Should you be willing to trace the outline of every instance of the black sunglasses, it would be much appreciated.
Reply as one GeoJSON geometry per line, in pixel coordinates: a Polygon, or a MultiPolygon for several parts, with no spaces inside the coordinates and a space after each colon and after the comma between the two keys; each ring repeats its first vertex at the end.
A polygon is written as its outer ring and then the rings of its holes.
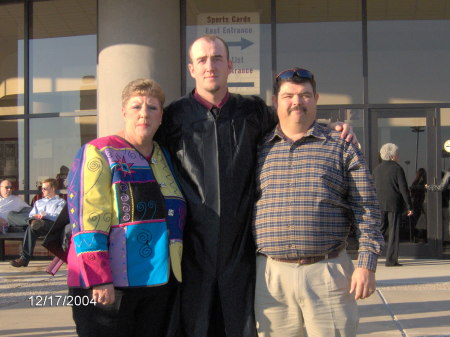
{"type": "Polygon", "coordinates": [[[280,81],[281,80],[289,80],[294,78],[295,77],[309,79],[313,80],[314,79],[314,75],[309,71],[305,69],[298,68],[295,68],[291,69],[285,70],[279,73],[276,77],[276,82],[280,81]]]}

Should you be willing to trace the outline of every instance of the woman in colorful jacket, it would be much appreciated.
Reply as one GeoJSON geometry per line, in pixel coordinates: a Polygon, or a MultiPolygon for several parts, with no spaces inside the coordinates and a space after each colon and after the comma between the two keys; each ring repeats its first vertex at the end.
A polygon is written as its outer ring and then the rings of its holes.
{"type": "Polygon", "coordinates": [[[171,162],[166,151],[152,140],[161,122],[165,97],[159,85],[152,80],[140,79],[130,82],[124,89],[122,95],[122,113],[126,127],[116,135],[96,139],[83,146],[76,155],[68,180],[68,207],[72,229],[72,237],[68,257],[68,276],[69,298],[72,303],[73,315],[79,336],[165,336],[173,333],[177,326],[168,322],[176,316],[175,302],[178,286],[181,281],[181,266],[182,235],[186,209],[185,203],[173,173],[171,162]]]}

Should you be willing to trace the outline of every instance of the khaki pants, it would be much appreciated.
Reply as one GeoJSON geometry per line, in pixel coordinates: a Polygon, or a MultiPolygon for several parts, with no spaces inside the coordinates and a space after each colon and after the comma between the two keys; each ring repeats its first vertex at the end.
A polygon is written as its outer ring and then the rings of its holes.
{"type": "Polygon", "coordinates": [[[351,260],[344,249],[336,258],[325,260],[309,265],[302,265],[291,263],[279,262],[261,255],[257,255],[256,272],[255,305],[255,313],[259,337],[297,337],[304,336],[305,327],[309,337],[330,337],[334,336],[347,337],[356,336],[359,318],[357,305],[353,295],[349,294],[351,278],[354,268],[351,260]]]}

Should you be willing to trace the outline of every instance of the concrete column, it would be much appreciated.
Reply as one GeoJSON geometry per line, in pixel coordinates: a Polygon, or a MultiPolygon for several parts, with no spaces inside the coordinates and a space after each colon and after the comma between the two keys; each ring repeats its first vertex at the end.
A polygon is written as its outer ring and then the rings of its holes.
{"type": "Polygon", "coordinates": [[[181,95],[181,69],[180,4],[180,0],[98,0],[98,116],[97,133],[99,137],[117,133],[123,126],[123,120],[121,114],[121,92],[125,85],[132,80],[139,78],[150,78],[156,80],[162,87],[166,95],[166,104],[181,95]]]}

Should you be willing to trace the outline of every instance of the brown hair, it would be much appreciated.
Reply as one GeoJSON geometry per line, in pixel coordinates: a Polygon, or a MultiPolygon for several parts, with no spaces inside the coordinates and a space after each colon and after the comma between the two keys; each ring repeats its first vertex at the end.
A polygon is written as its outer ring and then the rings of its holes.
{"type": "Polygon", "coordinates": [[[161,105],[161,109],[163,107],[165,100],[165,95],[162,89],[159,84],[155,81],[150,79],[137,79],[132,81],[126,85],[122,92],[122,107],[126,107],[125,106],[131,97],[139,95],[142,96],[152,96],[158,99],[161,105]]]}
{"type": "Polygon", "coordinates": [[[47,178],[49,179],[45,179],[42,183],[42,184],[47,183],[56,191],[56,190],[58,186],[57,180],[53,178],[47,178]]]}
{"type": "Polygon", "coordinates": [[[278,97],[279,92],[280,88],[283,83],[287,82],[296,83],[294,84],[310,83],[312,87],[313,91],[314,96],[315,95],[317,91],[317,85],[313,74],[309,71],[305,69],[299,68],[295,67],[297,68],[288,69],[279,73],[276,77],[273,83],[273,92],[274,96],[278,97]],[[313,77],[309,78],[296,76],[292,76],[292,77],[288,79],[283,79],[278,77],[284,73],[290,71],[305,71],[311,75],[313,77]]]}

